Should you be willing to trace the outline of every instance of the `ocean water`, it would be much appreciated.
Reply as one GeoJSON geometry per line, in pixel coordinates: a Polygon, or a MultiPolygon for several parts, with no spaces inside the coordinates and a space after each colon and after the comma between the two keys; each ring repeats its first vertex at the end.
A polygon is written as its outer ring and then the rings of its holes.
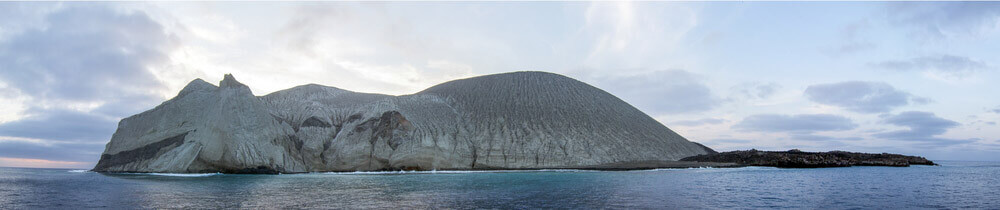
{"type": "Polygon", "coordinates": [[[320,173],[280,175],[172,174],[106,174],[87,172],[83,170],[0,168],[0,209],[45,208],[364,208],[517,208],[567,208],[576,209],[611,208],[670,209],[767,208],[848,209],[981,208],[1000,209],[1000,162],[969,162],[941,161],[942,166],[825,168],[821,169],[781,169],[766,167],[679,169],[633,171],[588,171],[566,170],[461,172],[320,173]]]}

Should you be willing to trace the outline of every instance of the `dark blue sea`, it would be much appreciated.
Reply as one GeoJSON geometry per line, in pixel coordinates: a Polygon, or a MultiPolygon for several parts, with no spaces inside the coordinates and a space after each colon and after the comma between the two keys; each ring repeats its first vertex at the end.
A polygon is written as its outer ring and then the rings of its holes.
{"type": "Polygon", "coordinates": [[[632,171],[583,171],[567,170],[533,171],[361,173],[326,173],[275,175],[175,174],[101,174],[81,170],[51,169],[0,168],[0,209],[47,208],[299,208],[449,208],[466,209],[491,208],[512,209],[556,208],[563,209],[623,208],[656,209],[782,208],[809,209],[872,209],[957,208],[1000,209],[1000,162],[971,162],[941,161],[942,166],[825,168],[821,169],[781,169],[766,167],[675,169],[632,171]]]}

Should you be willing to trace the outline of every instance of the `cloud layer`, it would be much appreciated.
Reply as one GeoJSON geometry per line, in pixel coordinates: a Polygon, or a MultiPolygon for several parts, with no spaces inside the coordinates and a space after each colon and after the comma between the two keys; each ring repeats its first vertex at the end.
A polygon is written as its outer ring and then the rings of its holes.
{"type": "Polygon", "coordinates": [[[939,72],[954,77],[963,77],[968,76],[976,72],[991,69],[992,67],[984,62],[967,57],[951,55],[939,55],[935,56],[928,56],[918,57],[906,60],[893,60],[870,64],[876,67],[901,71],[930,71],[939,72]]]}
{"type": "Polygon", "coordinates": [[[939,138],[934,137],[943,134],[949,129],[961,125],[957,122],[941,118],[930,112],[910,111],[892,115],[885,115],[882,120],[885,123],[908,128],[909,129],[872,134],[876,137],[896,140],[919,141],[930,141],[943,140],[939,138]]]}
{"type": "Polygon", "coordinates": [[[812,85],[807,88],[804,93],[807,99],[817,103],[841,107],[849,111],[864,113],[882,113],[890,111],[894,108],[907,105],[913,103],[924,103],[929,102],[929,99],[918,97],[906,92],[898,90],[886,83],[880,82],[852,81],[837,83],[812,85]]]}
{"type": "Polygon", "coordinates": [[[101,115],[70,110],[35,110],[31,113],[37,113],[21,120],[0,124],[0,133],[4,136],[8,136],[50,140],[64,142],[79,142],[102,143],[110,139],[110,135],[114,132],[117,124],[117,119],[101,115]]]}
{"type": "Polygon", "coordinates": [[[888,9],[889,19],[895,24],[910,27],[914,33],[920,36],[935,38],[961,38],[967,36],[982,36],[997,32],[1000,26],[1000,3],[994,2],[894,2],[889,4],[888,9]]]}
{"type": "Polygon", "coordinates": [[[724,122],[726,122],[726,120],[717,118],[701,118],[703,119],[691,120],[687,120],[675,121],[668,124],[672,126],[674,125],[681,126],[697,126],[713,124],[720,124],[724,122]]]}
{"type": "Polygon", "coordinates": [[[651,72],[629,76],[610,77],[597,80],[597,85],[644,111],[652,115],[663,114],[697,113],[710,110],[719,105],[722,101],[714,95],[711,89],[696,75],[690,72],[682,70],[668,70],[651,72]]]}
{"type": "MultiPolygon", "coordinates": [[[[696,2],[386,3],[331,2],[323,3],[214,3],[212,8],[198,3],[94,3],[0,2],[0,110],[0,160],[41,159],[74,161],[97,157],[119,119],[151,108],[195,78],[216,81],[225,73],[234,73],[260,94],[310,82],[363,92],[406,94],[452,79],[518,70],[550,71],[579,79],[612,93],[658,119],[689,119],[662,123],[694,141],[717,139],[729,149],[767,148],[784,149],[801,146],[826,149],[923,152],[918,145],[952,145],[975,138],[990,139],[1000,135],[990,117],[1000,115],[1000,100],[989,92],[1000,88],[991,78],[1000,78],[995,50],[1000,48],[1000,2],[893,2],[785,4],[760,4],[732,2],[696,2]],[[931,110],[897,113],[914,105],[931,110]],[[838,15],[800,16],[805,13],[838,15]]],[[[969,150],[936,152],[961,156],[978,145],[992,142],[984,140],[962,146],[969,150]]]]}
{"type": "Polygon", "coordinates": [[[124,95],[141,95],[163,87],[147,69],[151,64],[164,62],[169,59],[168,52],[177,45],[160,25],[141,12],[120,14],[110,9],[102,7],[81,6],[68,8],[48,15],[45,19],[48,24],[45,28],[29,29],[11,38],[0,46],[0,66],[10,71],[0,71],[0,79],[9,86],[40,100],[63,100],[75,102],[88,102],[111,99],[124,95]]]}
{"type": "Polygon", "coordinates": [[[770,132],[783,132],[806,133],[825,131],[837,131],[850,130],[859,126],[850,119],[842,116],[827,114],[809,114],[791,115],[769,114],[761,114],[757,115],[752,115],[745,118],[740,122],[734,125],[733,128],[745,131],[770,132]]]}
{"type": "Polygon", "coordinates": [[[6,91],[25,98],[21,103],[25,108],[23,118],[0,124],[0,157],[68,161],[93,160],[97,158],[113,132],[119,119],[149,108],[163,100],[159,93],[165,88],[152,72],[151,68],[163,67],[169,60],[169,53],[178,46],[178,42],[158,23],[142,12],[121,12],[100,4],[91,5],[68,4],[44,16],[44,27],[25,28],[0,43],[0,78],[6,91]]]}

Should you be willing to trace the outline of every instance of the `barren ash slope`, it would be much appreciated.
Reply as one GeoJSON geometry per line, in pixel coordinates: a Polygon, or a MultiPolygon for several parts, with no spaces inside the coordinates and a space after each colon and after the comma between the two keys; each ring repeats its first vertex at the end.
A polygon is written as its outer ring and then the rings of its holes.
{"type": "Polygon", "coordinates": [[[185,173],[215,172],[232,173],[287,173],[331,171],[527,169],[550,168],[581,168],[626,169],[683,166],[679,159],[695,155],[716,153],[710,149],[685,139],[652,118],[611,94],[582,82],[557,74],[541,72],[512,72],[450,81],[411,95],[396,96],[360,93],[314,84],[300,86],[258,97],[228,74],[218,87],[199,79],[192,81],[175,97],[148,111],[123,119],[94,170],[102,172],[162,172],[185,173]]]}

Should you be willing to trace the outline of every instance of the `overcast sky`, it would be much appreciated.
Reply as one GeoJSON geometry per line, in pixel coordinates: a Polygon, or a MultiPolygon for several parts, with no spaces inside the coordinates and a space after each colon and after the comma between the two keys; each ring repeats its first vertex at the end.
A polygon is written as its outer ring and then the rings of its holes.
{"type": "Polygon", "coordinates": [[[0,166],[92,168],[121,119],[153,107],[175,95],[188,82],[196,78],[219,82],[225,73],[232,73],[259,95],[311,82],[361,92],[406,95],[449,80],[503,72],[531,70],[559,73],[592,84],[624,99],[685,137],[721,151],[740,149],[887,152],[926,156],[933,160],[1000,160],[1000,3],[988,2],[709,2],[575,2],[293,3],[24,3],[2,2],[0,14],[0,166]]]}

